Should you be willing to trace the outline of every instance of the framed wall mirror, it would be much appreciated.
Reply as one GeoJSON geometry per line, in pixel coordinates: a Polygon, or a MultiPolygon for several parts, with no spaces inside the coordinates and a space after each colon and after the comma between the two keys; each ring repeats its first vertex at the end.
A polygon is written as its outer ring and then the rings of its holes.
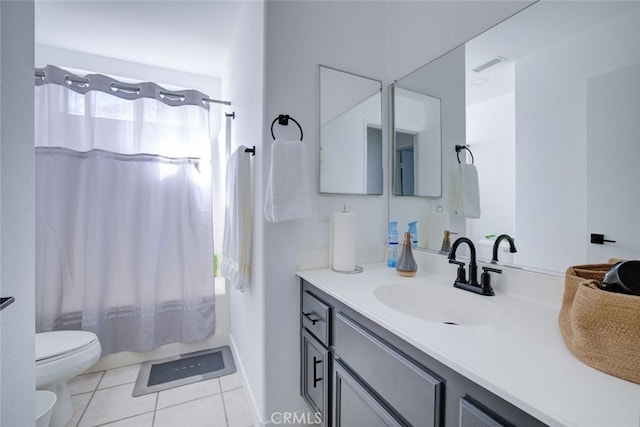
{"type": "Polygon", "coordinates": [[[383,193],[383,173],[382,112],[381,97],[382,85],[380,81],[321,65],[319,67],[320,80],[320,193],[345,194],[360,194],[379,195],[383,193]]]}
{"type": "MultiPolygon", "coordinates": [[[[401,222],[419,220],[419,248],[440,249],[444,230],[450,230],[473,240],[480,258],[490,259],[492,244],[491,236],[507,233],[514,237],[518,250],[516,254],[500,252],[500,261],[520,267],[563,273],[570,265],[604,262],[611,258],[640,259],[640,228],[636,216],[640,209],[639,183],[640,132],[640,2],[606,1],[555,2],[539,1],[461,46],[399,80],[393,89],[437,85],[442,91],[430,95],[441,99],[442,163],[442,196],[429,199],[390,196],[389,219],[401,222]],[[454,213],[455,185],[458,163],[454,146],[466,143],[474,154],[480,189],[481,217],[476,219],[460,217],[454,213]],[[603,234],[610,242],[590,244],[591,233],[603,234]]],[[[391,138],[397,129],[390,129],[391,138]]]]}
{"type": "Polygon", "coordinates": [[[398,82],[394,86],[392,101],[394,114],[393,124],[394,130],[392,141],[393,175],[393,195],[398,196],[441,197],[441,102],[439,98],[414,90],[404,89],[398,82]]]}

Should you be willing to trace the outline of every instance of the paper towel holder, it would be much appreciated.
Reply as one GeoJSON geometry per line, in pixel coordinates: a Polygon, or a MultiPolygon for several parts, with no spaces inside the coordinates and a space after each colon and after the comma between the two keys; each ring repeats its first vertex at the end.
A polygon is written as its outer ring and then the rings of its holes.
{"type": "Polygon", "coordinates": [[[353,271],[345,271],[337,270],[332,267],[332,271],[339,273],[346,274],[355,274],[362,273],[363,271],[363,267],[358,265],[356,265],[353,271]]]}

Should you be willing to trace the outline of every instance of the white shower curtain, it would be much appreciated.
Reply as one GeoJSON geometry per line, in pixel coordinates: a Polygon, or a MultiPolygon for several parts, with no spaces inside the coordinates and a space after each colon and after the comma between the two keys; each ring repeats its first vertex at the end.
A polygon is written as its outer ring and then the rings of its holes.
{"type": "Polygon", "coordinates": [[[203,94],[195,91],[168,92],[153,83],[125,84],[101,75],[77,76],[49,65],[44,70],[44,77],[36,79],[35,97],[36,125],[36,312],[37,330],[80,329],[96,332],[101,342],[103,355],[123,350],[148,351],[166,343],[202,341],[214,334],[215,320],[209,122],[208,104],[202,101],[203,94]]]}

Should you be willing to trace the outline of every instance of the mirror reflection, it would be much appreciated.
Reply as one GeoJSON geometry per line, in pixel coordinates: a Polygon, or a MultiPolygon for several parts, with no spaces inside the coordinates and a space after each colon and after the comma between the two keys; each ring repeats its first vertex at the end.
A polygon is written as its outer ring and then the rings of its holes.
{"type": "Polygon", "coordinates": [[[356,194],[383,194],[382,160],[383,148],[382,142],[381,97],[382,83],[379,81],[320,65],[320,193],[356,194]]]}
{"type": "Polygon", "coordinates": [[[432,199],[390,197],[389,216],[400,223],[419,220],[419,247],[439,250],[446,229],[472,239],[481,258],[490,259],[494,236],[505,233],[514,237],[519,252],[508,254],[508,245],[500,251],[500,261],[530,268],[562,272],[571,265],[606,261],[610,258],[640,258],[640,227],[637,222],[640,200],[636,186],[639,181],[640,137],[640,3],[623,1],[551,2],[541,1],[397,82],[401,88],[406,81],[448,88],[434,95],[441,99],[442,147],[442,197],[432,199]],[[457,161],[454,146],[466,143],[474,154],[480,190],[481,217],[476,219],[455,215],[457,161]],[[601,244],[589,243],[592,232],[614,241],[601,244]]]}
{"type": "Polygon", "coordinates": [[[393,92],[394,113],[393,194],[397,196],[410,196],[441,197],[441,122],[440,99],[429,95],[405,89],[396,85],[393,92]]]}

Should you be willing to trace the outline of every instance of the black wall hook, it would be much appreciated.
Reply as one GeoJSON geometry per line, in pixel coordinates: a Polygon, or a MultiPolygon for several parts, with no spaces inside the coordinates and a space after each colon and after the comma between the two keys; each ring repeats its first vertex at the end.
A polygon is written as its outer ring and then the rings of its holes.
{"type": "Polygon", "coordinates": [[[255,150],[255,145],[253,145],[252,148],[245,148],[244,151],[246,153],[251,153],[251,156],[255,156],[256,148],[255,150]]]}
{"type": "Polygon", "coordinates": [[[274,133],[273,128],[276,122],[277,121],[279,125],[286,126],[289,124],[289,120],[292,120],[298,127],[300,131],[300,141],[304,140],[303,139],[303,131],[301,125],[292,117],[288,115],[282,114],[279,115],[279,116],[274,119],[271,125],[271,133],[272,137],[274,140],[276,139],[274,133]]]}
{"type": "Polygon", "coordinates": [[[474,162],[474,158],[473,154],[467,145],[455,145],[455,150],[457,154],[457,158],[459,165],[461,162],[459,156],[460,152],[463,150],[467,150],[471,156],[471,161],[472,165],[474,162]]]}

